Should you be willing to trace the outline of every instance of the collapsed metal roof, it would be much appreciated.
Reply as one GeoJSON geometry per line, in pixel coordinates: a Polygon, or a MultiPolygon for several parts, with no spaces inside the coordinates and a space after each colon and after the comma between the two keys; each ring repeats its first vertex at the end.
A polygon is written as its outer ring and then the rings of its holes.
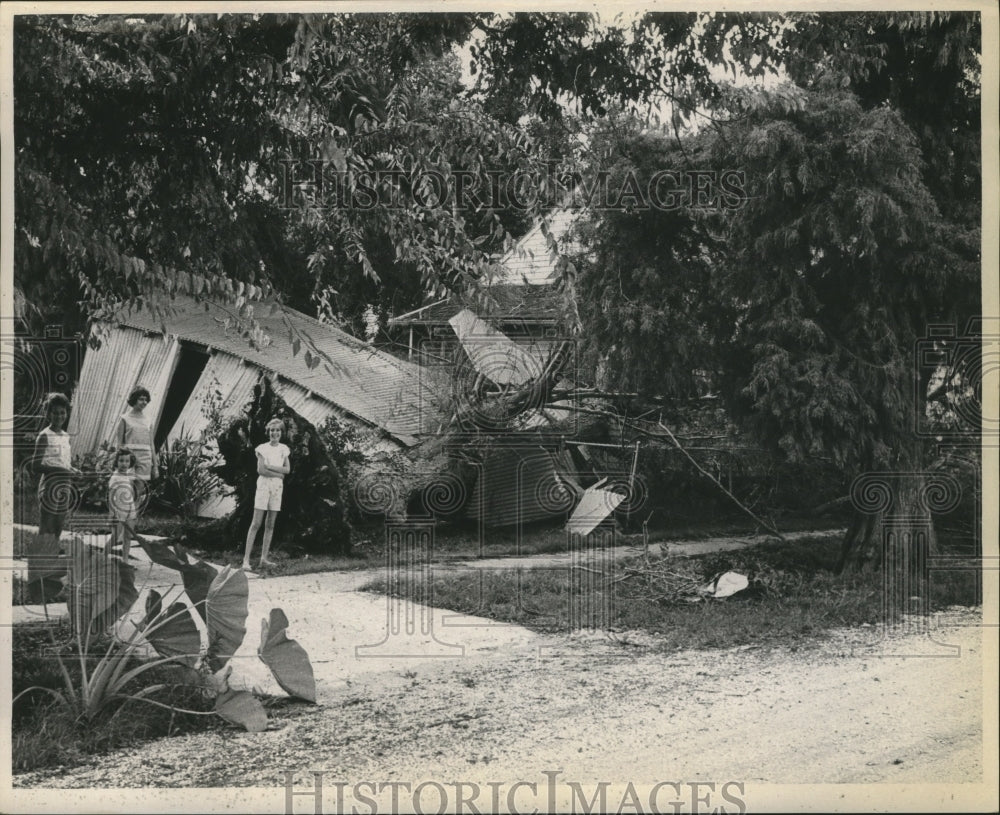
{"type": "Polygon", "coordinates": [[[440,419],[436,393],[417,365],[395,358],[340,330],[287,307],[268,302],[254,304],[253,317],[265,334],[266,340],[261,348],[253,348],[234,324],[232,313],[225,306],[178,297],[172,303],[173,314],[162,318],[147,311],[138,311],[119,317],[120,324],[154,334],[163,334],[237,357],[249,364],[279,375],[306,391],[335,405],[345,412],[381,429],[406,444],[415,444],[415,437],[433,428],[440,419]],[[310,343],[319,354],[319,364],[309,368],[305,353],[310,343]],[[302,343],[299,354],[292,353],[297,340],[302,343]]]}

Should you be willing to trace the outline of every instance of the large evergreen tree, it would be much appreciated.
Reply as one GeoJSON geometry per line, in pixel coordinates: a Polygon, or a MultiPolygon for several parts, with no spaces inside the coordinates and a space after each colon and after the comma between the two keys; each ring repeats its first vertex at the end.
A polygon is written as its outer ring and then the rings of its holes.
{"type": "MultiPolygon", "coordinates": [[[[717,371],[730,411],[779,455],[797,462],[813,456],[831,460],[847,473],[883,473],[893,494],[893,514],[925,526],[928,512],[921,475],[928,463],[928,445],[913,432],[925,407],[929,371],[916,366],[916,345],[931,323],[949,322],[961,328],[980,308],[979,217],[978,20],[977,16],[819,15],[794,18],[768,58],[782,61],[796,84],[791,93],[755,95],[738,89],[714,109],[717,118],[731,117],[686,143],[671,146],[648,136],[634,136],[617,155],[644,179],[658,166],[745,172],[746,198],[737,210],[717,213],[636,211],[603,213],[590,231],[594,262],[582,275],[585,333],[608,358],[617,385],[639,385],[665,396],[678,396],[691,384],[683,375],[697,364],[717,371]],[[889,473],[918,473],[889,485],[889,473]]],[[[845,539],[845,563],[880,562],[884,516],[878,512],[858,516],[845,539]]]]}

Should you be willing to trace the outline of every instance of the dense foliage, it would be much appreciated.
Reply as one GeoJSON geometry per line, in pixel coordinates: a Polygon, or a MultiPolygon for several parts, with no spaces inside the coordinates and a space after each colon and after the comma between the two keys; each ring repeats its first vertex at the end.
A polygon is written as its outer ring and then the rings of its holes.
{"type": "Polygon", "coordinates": [[[489,267],[489,254],[509,240],[508,228],[522,228],[531,216],[492,204],[487,174],[527,168],[534,159],[521,132],[498,122],[461,91],[455,57],[444,54],[451,43],[468,35],[473,20],[439,15],[172,15],[161,17],[17,16],[15,28],[16,239],[18,311],[40,324],[48,316],[70,326],[111,315],[125,304],[167,309],[171,292],[233,299],[247,317],[247,303],[272,289],[289,296],[295,306],[355,324],[367,302],[399,310],[415,304],[429,287],[466,287],[489,267]],[[426,180],[429,171],[451,184],[460,169],[487,200],[481,208],[457,209],[426,180]]]}
{"type": "MultiPolygon", "coordinates": [[[[707,381],[723,396],[731,415],[783,460],[828,463],[847,473],[923,470],[936,453],[913,431],[924,418],[931,369],[916,364],[917,345],[935,322],[954,325],[959,333],[980,308],[978,77],[978,23],[975,15],[918,18],[871,15],[859,20],[824,15],[797,19],[786,34],[786,66],[795,83],[792,92],[750,99],[734,97],[717,107],[737,116],[678,142],[619,126],[610,131],[611,176],[633,173],[643,185],[662,168],[723,172],[739,168],[745,189],[738,206],[687,207],[674,210],[631,208],[596,213],[581,235],[591,252],[579,282],[584,323],[593,329],[593,353],[606,358],[606,383],[672,399],[688,397],[707,381]],[[939,99],[948,116],[940,119],[927,94],[939,99]],[[843,53],[831,45],[840,36],[851,45],[843,53]],[[821,58],[804,61],[811,48],[820,48],[821,58]]],[[[863,537],[877,534],[877,524],[866,523],[863,537]]],[[[896,512],[922,511],[899,504],[896,512]]]]}
{"type": "Polygon", "coordinates": [[[572,131],[545,125],[563,119],[562,102],[576,103],[583,114],[602,114],[609,99],[633,105],[670,98],[676,124],[725,94],[713,67],[759,75],[770,63],[758,54],[781,28],[780,18],[757,15],[674,13],[601,23],[591,14],[533,14],[228,15],[106,16],[18,15],[14,29],[17,303],[20,315],[42,323],[47,315],[72,326],[113,313],[124,304],[165,309],[172,291],[235,299],[240,307],[270,288],[290,294],[295,305],[354,323],[368,302],[400,311],[428,290],[467,289],[489,273],[491,256],[553,200],[553,189],[540,189],[523,210],[510,206],[506,188],[495,196],[496,178],[571,154],[572,131]],[[427,171],[477,191],[480,204],[456,209],[426,182],[427,171]],[[355,207],[331,203],[309,161],[320,161],[355,207]],[[453,49],[465,45],[477,83],[469,90],[462,84],[453,49]],[[307,182],[294,194],[292,179],[307,182]]]}
{"type": "Polygon", "coordinates": [[[232,299],[244,318],[252,301],[273,289],[297,306],[360,329],[365,318],[412,306],[426,293],[475,290],[494,272],[493,256],[553,201],[561,186],[543,171],[524,209],[489,194],[497,174],[539,171],[553,155],[573,169],[647,179],[659,169],[738,171],[744,179],[737,207],[612,208],[583,230],[590,263],[562,263],[564,289],[581,294],[578,330],[607,383],[669,400],[717,389],[734,417],[775,453],[791,461],[822,460],[846,471],[922,469],[929,450],[909,431],[923,415],[928,372],[914,366],[914,347],[931,323],[965,324],[979,309],[981,21],[971,12],[758,14],[678,12],[625,16],[608,21],[585,13],[151,16],[18,16],[14,31],[17,303],[23,317],[96,320],[128,304],[165,309],[174,290],[232,299]],[[432,177],[454,186],[462,178],[486,200],[465,209],[435,191],[432,177]],[[468,55],[472,80],[463,75],[458,53],[468,55]],[[310,160],[329,171],[319,187],[310,160]]]}

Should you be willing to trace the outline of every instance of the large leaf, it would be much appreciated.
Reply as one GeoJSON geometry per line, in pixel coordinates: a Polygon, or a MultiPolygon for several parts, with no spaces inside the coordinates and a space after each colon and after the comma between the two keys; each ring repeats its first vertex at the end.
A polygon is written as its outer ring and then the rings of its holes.
{"type": "Polygon", "coordinates": [[[260,702],[250,692],[229,690],[217,696],[214,710],[225,720],[243,727],[250,732],[261,732],[266,730],[267,724],[266,712],[260,702]]]}
{"type": "Polygon", "coordinates": [[[138,600],[139,595],[135,585],[135,568],[124,562],[119,565],[119,588],[117,600],[118,611],[120,616],[128,612],[138,600]]]}
{"type": "Polygon", "coordinates": [[[134,568],[116,558],[111,558],[116,565],[117,577],[117,589],[113,601],[99,614],[95,618],[93,627],[95,631],[107,630],[114,622],[128,612],[139,598],[134,579],[135,572],[134,568]]]}
{"type": "Polygon", "coordinates": [[[152,562],[166,567],[178,570],[182,570],[188,566],[187,559],[180,556],[175,552],[174,548],[169,545],[156,541],[149,540],[143,537],[139,537],[138,540],[142,548],[152,562]]]}
{"type": "Polygon", "coordinates": [[[270,611],[270,620],[262,620],[261,641],[258,650],[259,657],[268,667],[282,689],[291,696],[315,703],[316,699],[316,691],[313,671],[306,651],[295,641],[286,636],[288,621],[286,615],[279,607],[270,611]]]}
{"type": "Polygon", "coordinates": [[[215,578],[209,586],[205,605],[210,647],[209,665],[214,670],[221,668],[242,643],[246,633],[246,621],[248,613],[248,581],[244,571],[226,566],[215,578]]]}
{"type": "Polygon", "coordinates": [[[179,544],[169,545],[140,538],[140,544],[152,562],[179,571],[186,591],[194,607],[207,623],[205,604],[210,584],[218,573],[217,569],[201,559],[191,555],[179,544]]]}
{"type": "Polygon", "coordinates": [[[189,606],[179,601],[172,604],[165,615],[159,617],[162,607],[162,598],[155,590],[151,590],[146,602],[147,613],[142,625],[145,637],[161,657],[183,656],[188,658],[186,661],[193,665],[197,660],[201,651],[201,636],[193,617],[189,606]]]}
{"type": "Polygon", "coordinates": [[[159,615],[162,609],[162,595],[154,589],[150,589],[145,602],[146,612],[144,617],[139,625],[140,629],[144,629],[149,625],[151,621],[159,615]]]}
{"type": "Polygon", "coordinates": [[[75,632],[85,640],[89,640],[90,634],[100,632],[108,618],[106,611],[116,609],[120,579],[119,560],[85,544],[82,540],[76,540],[72,543],[69,573],[65,577],[68,599],[68,610],[75,632]]]}
{"type": "Polygon", "coordinates": [[[181,572],[183,584],[192,604],[206,622],[208,623],[206,604],[211,584],[219,574],[218,570],[210,564],[188,553],[179,545],[175,545],[182,564],[178,567],[181,572]]]}

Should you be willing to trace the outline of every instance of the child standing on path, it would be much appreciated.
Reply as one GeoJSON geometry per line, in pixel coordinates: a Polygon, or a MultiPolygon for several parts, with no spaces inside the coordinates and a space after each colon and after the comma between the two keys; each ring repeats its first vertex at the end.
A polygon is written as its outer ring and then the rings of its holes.
{"type": "Polygon", "coordinates": [[[117,450],[115,456],[115,469],[109,479],[108,490],[108,504],[112,519],[112,529],[110,544],[112,551],[120,544],[122,549],[122,560],[128,562],[130,544],[133,537],[137,514],[135,503],[135,474],[136,456],[130,449],[122,447],[117,450]]]}
{"type": "Polygon", "coordinates": [[[247,535],[245,552],[242,567],[246,571],[251,571],[250,558],[256,537],[266,513],[266,517],[260,567],[275,565],[267,559],[273,536],[275,519],[281,506],[284,476],[290,471],[289,457],[290,449],[280,441],[284,424],[280,419],[274,418],[267,423],[269,442],[259,445],[256,450],[258,476],[253,519],[247,535]]]}

